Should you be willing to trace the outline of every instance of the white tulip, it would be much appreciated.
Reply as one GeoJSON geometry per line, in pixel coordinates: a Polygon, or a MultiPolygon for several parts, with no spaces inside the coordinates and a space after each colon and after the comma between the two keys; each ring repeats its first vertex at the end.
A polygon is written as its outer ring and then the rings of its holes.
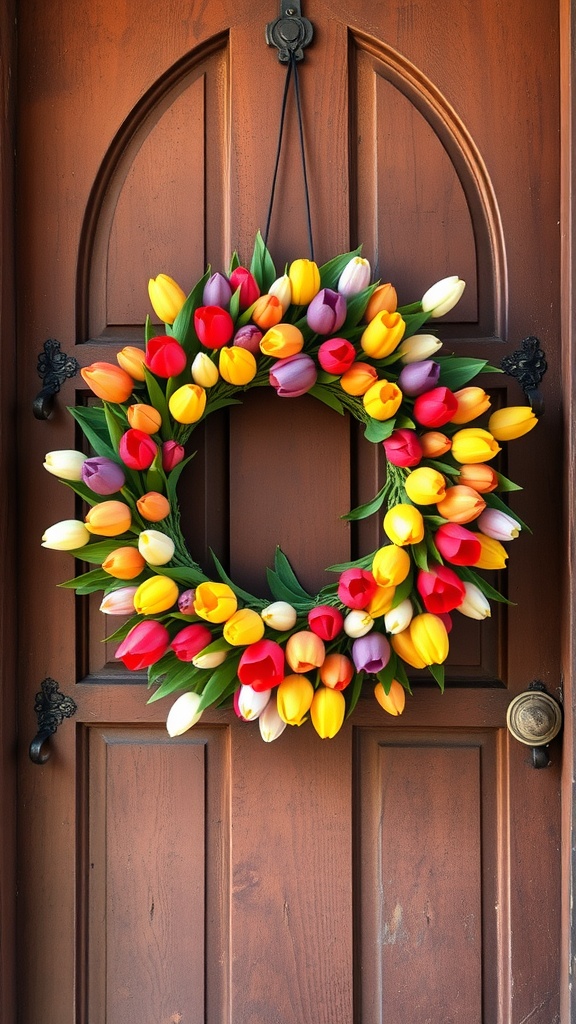
{"type": "Polygon", "coordinates": [[[491,610],[489,602],[479,588],[475,584],[468,582],[464,582],[465,596],[461,604],[457,606],[456,610],[466,616],[479,621],[491,616],[491,610]]]}
{"type": "Polygon", "coordinates": [[[43,535],[42,542],[43,547],[55,550],[72,550],[86,545],[90,539],[90,534],[83,522],[75,520],[64,520],[48,528],[43,535]]]}
{"type": "Polygon", "coordinates": [[[172,706],[168,714],[166,724],[166,728],[170,736],[173,737],[181,735],[197,723],[201,716],[202,712],[198,712],[198,706],[201,700],[201,695],[197,693],[188,692],[181,695],[172,706]]]}
{"type": "Polygon", "coordinates": [[[442,316],[451,310],[458,302],[465,288],[465,282],[461,280],[456,276],[450,276],[437,282],[427,290],[421,300],[422,310],[425,312],[430,312],[433,318],[437,318],[442,316]]]}
{"type": "Polygon", "coordinates": [[[80,481],[82,478],[82,467],[87,458],[83,453],[73,450],[61,450],[48,452],[45,457],[44,468],[50,473],[62,479],[72,481],[80,481]]]}

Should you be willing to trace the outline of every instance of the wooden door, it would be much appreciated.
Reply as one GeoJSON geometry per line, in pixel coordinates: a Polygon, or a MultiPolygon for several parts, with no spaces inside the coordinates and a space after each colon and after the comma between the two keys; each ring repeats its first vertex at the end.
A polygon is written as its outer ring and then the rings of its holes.
{"type": "MultiPolygon", "coordinates": [[[[537,335],[548,357],[545,417],[536,431],[510,449],[508,475],[526,484],[512,505],[535,531],[517,541],[505,584],[514,604],[497,610],[489,627],[457,625],[446,694],[420,681],[401,719],[387,718],[369,696],[333,741],[321,742],[310,728],[292,729],[270,746],[229,711],[209,713],[182,739],[168,739],[163,704],[146,705],[146,686],[120,671],[96,606],[56,586],[72,574],[68,555],[42,551],[38,543],[45,526],[73,515],[73,499],[41,469],[45,451],[75,447],[75,432],[65,406],[84,399],[79,376],[64,383],[48,422],[32,417],[38,354],[49,337],[84,366],[142,338],[147,279],[162,270],[190,287],[209,263],[223,269],[233,248],[249,256],[255,231],[265,223],[285,71],[264,42],[264,26],[278,14],[268,5],[49,0],[20,3],[17,234],[20,504],[20,565],[19,1010],[22,1024],[195,1024],[199,1023],[446,1024],[548,1024],[559,1019],[559,743],[546,770],[533,770],[528,750],[509,739],[504,720],[510,699],[537,678],[559,694],[560,539],[559,48],[556,3],[518,0],[499,5],[350,1],[343,12],[320,0],[305,10],[316,32],[300,71],[314,233],[320,263],[362,241],[379,278],[391,278],[407,301],[450,272],[467,279],[466,297],[442,330],[453,348],[498,362],[528,335],[537,335]],[[51,742],[52,757],[43,767],[30,763],[27,746],[35,732],[34,697],[47,676],[78,706],[51,742]]],[[[306,586],[323,583],[323,567],[379,545],[378,522],[352,534],[337,517],[373,494],[383,469],[375,450],[358,439],[351,423],[307,398],[286,406],[260,393],[202,432],[186,492],[185,527],[199,558],[217,549],[238,582],[264,592],[264,569],[280,542],[306,586]]],[[[295,115],[290,104],[270,240],[277,265],[308,252],[295,115]]],[[[491,384],[496,401],[524,401],[516,383],[501,377],[491,384]]]]}

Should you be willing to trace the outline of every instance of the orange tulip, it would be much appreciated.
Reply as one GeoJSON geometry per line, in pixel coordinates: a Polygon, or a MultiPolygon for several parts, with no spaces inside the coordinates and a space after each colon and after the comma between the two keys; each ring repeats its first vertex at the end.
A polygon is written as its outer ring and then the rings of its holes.
{"type": "Polygon", "coordinates": [[[386,694],[382,683],[378,682],[374,690],[374,694],[381,707],[390,714],[394,716],[398,716],[403,712],[405,705],[405,691],[401,684],[395,679],[393,679],[388,693],[386,694]]]}
{"type": "Polygon", "coordinates": [[[456,412],[452,417],[450,422],[458,425],[468,423],[480,416],[490,408],[491,403],[489,397],[482,388],[474,386],[470,386],[455,392],[455,396],[458,402],[458,407],[456,412]]]}
{"type": "Polygon", "coordinates": [[[397,295],[396,290],[391,283],[386,283],[378,286],[372,294],[366,308],[363,320],[368,323],[371,322],[378,313],[384,311],[391,313],[396,312],[397,306],[397,295]]]}
{"type": "Polygon", "coordinates": [[[329,689],[342,690],[346,688],[352,680],[354,673],[354,667],[350,659],[344,655],[336,653],[332,653],[327,656],[324,661],[319,670],[320,679],[329,689]]]}
{"type": "Polygon", "coordinates": [[[311,631],[304,630],[292,635],[287,641],[285,651],[286,659],[293,672],[304,673],[320,666],[325,658],[325,645],[319,636],[311,631]]]}
{"type": "Polygon", "coordinates": [[[479,516],[486,506],[484,499],[471,487],[464,485],[456,485],[447,489],[444,498],[437,503],[438,514],[452,523],[467,524],[479,516]]]}
{"type": "Polygon", "coordinates": [[[150,491],[138,499],[136,503],[138,511],[143,518],[150,522],[157,522],[162,520],[168,516],[170,512],[170,505],[167,498],[159,492],[154,491],[150,491]]]}
{"type": "Polygon", "coordinates": [[[116,549],[106,558],[102,564],[103,570],[115,578],[126,580],[135,578],[140,575],[146,565],[145,560],[136,547],[127,546],[116,549]]]}
{"type": "Polygon", "coordinates": [[[489,493],[495,490],[498,486],[499,482],[497,473],[491,466],[481,463],[474,464],[464,464],[460,466],[460,470],[459,483],[470,487],[479,493],[489,493]]]}
{"type": "Polygon", "coordinates": [[[155,407],[145,404],[135,404],[128,407],[127,412],[127,417],[130,427],[140,430],[150,435],[157,433],[161,427],[162,419],[160,412],[155,407]]]}
{"type": "Polygon", "coordinates": [[[89,366],[81,368],[80,372],[83,379],[95,395],[104,401],[112,403],[121,403],[126,401],[132,393],[134,386],[134,380],[126,371],[119,366],[105,362],[95,362],[89,366]]]}
{"type": "Polygon", "coordinates": [[[122,502],[114,500],[100,502],[91,508],[85,518],[86,527],[90,533],[102,536],[113,537],[120,535],[130,529],[132,519],[130,507],[122,502]]]}
{"type": "Polygon", "coordinates": [[[428,458],[437,458],[450,450],[452,442],[450,438],[438,431],[429,431],[419,436],[419,439],[423,457],[428,458]]]}
{"type": "Polygon", "coordinates": [[[144,366],[146,355],[144,350],[131,346],[127,346],[118,352],[116,357],[120,367],[126,371],[134,380],[145,381],[145,375],[144,366]]]}
{"type": "Polygon", "coordinates": [[[261,329],[266,330],[277,325],[281,321],[283,314],[283,309],[282,302],[275,296],[270,294],[266,294],[257,299],[251,315],[252,321],[261,329]]]}
{"type": "Polygon", "coordinates": [[[364,395],[372,385],[376,383],[378,378],[377,370],[372,366],[361,361],[353,362],[351,367],[340,378],[340,385],[346,393],[355,396],[364,395]]]}

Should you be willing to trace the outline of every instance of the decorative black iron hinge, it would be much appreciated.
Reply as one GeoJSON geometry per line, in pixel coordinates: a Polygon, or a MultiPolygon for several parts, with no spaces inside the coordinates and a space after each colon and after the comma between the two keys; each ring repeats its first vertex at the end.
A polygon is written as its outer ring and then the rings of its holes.
{"type": "Polygon", "coordinates": [[[48,676],[41,684],[41,690],[36,694],[34,707],[37,717],[38,731],[30,746],[29,753],[30,759],[36,764],[42,765],[49,759],[51,751],[42,749],[49,737],[54,734],[64,719],[72,717],[77,710],[77,706],[72,698],[62,694],[58,683],[48,676]]]}
{"type": "Polygon", "coordinates": [[[43,384],[42,389],[35,398],[33,405],[33,411],[35,418],[43,420],[48,419],[53,409],[54,396],[58,393],[63,382],[68,378],[74,377],[81,366],[76,359],[61,351],[59,342],[54,339],[48,339],[44,344],[43,349],[38,358],[37,370],[43,384]]]}
{"type": "Polygon", "coordinates": [[[304,57],[303,49],[309,45],[313,37],[313,28],[312,23],[301,15],[300,0],[281,0],[279,17],[266,26],[266,40],[269,46],[277,46],[279,62],[289,63],[292,54],[296,61],[302,61],[304,57]]]}
{"type": "Polygon", "coordinates": [[[503,371],[517,380],[529,401],[535,415],[539,418],[544,414],[544,400],[538,388],[547,369],[547,362],[538,338],[529,336],[522,341],[521,348],[502,359],[500,366],[503,371]]]}

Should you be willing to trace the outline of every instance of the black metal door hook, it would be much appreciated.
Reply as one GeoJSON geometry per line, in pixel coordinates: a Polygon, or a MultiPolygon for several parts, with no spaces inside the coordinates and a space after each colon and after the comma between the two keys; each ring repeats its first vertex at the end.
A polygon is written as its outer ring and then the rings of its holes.
{"type": "Polygon", "coordinates": [[[311,42],[313,35],[313,26],[307,18],[302,17],[301,12],[300,0],[281,0],[279,17],[266,26],[266,40],[269,46],[277,46],[279,62],[289,63],[292,54],[296,61],[302,61],[304,57],[303,49],[311,42]]]}
{"type": "Polygon", "coordinates": [[[500,364],[501,369],[508,375],[513,377],[517,380],[525,394],[536,417],[541,418],[544,413],[544,400],[538,388],[547,369],[547,362],[539,340],[534,336],[529,336],[522,341],[521,347],[510,355],[503,358],[500,364]]]}
{"type": "Polygon", "coordinates": [[[52,411],[54,399],[65,379],[75,376],[81,366],[76,359],[61,351],[59,342],[54,339],[49,339],[44,343],[43,350],[38,357],[37,370],[43,384],[42,389],[35,398],[33,405],[33,411],[35,418],[43,420],[48,419],[52,411]]]}
{"type": "Polygon", "coordinates": [[[29,747],[29,755],[33,763],[40,765],[46,763],[50,756],[50,750],[44,748],[47,741],[55,732],[64,719],[74,716],[77,706],[71,697],[61,694],[58,683],[48,676],[41,684],[41,690],[36,694],[34,709],[37,715],[38,731],[29,747]]]}

